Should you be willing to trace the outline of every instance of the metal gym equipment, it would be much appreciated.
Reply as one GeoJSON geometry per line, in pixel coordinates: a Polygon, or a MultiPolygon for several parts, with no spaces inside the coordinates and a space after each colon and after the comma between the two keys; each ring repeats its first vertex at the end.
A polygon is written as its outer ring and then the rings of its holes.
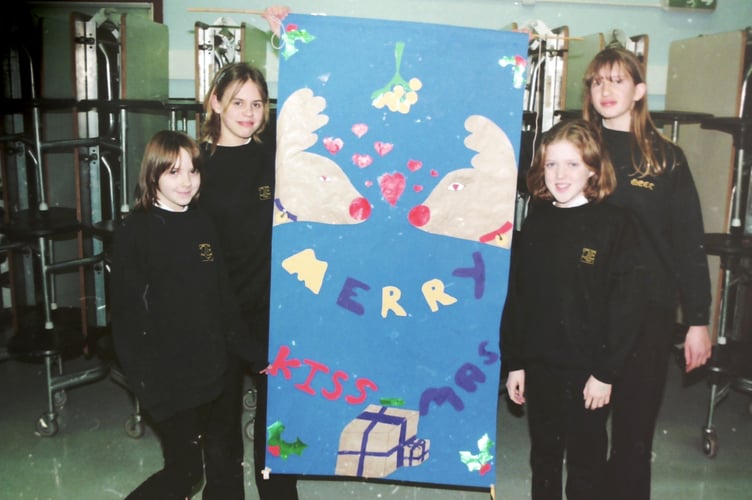
{"type": "MultiPolygon", "coordinates": [[[[703,452],[711,458],[718,454],[718,437],[713,421],[715,407],[722,401],[731,389],[752,395],[752,370],[749,365],[752,358],[752,341],[749,330],[750,325],[742,326],[743,321],[749,323],[749,307],[752,303],[752,295],[749,287],[752,283],[752,209],[752,179],[749,159],[745,157],[745,150],[752,145],[752,116],[747,100],[748,85],[752,77],[752,63],[748,66],[742,85],[739,111],[736,117],[716,117],[703,120],[701,126],[705,128],[723,131],[732,135],[736,159],[734,167],[729,233],[706,234],[706,247],[708,254],[721,257],[722,281],[717,341],[713,355],[708,365],[710,386],[707,420],[703,429],[703,452]]],[[[748,405],[748,411],[752,416],[752,399],[748,405]]]]}
{"type": "MultiPolygon", "coordinates": [[[[75,12],[67,16],[40,16],[38,24],[28,23],[2,57],[7,69],[3,83],[3,101],[2,150],[3,202],[7,209],[0,230],[13,246],[7,249],[12,300],[13,334],[7,346],[8,356],[23,360],[41,361],[45,364],[47,407],[35,424],[40,436],[54,436],[59,430],[58,413],[67,398],[66,390],[105,378],[111,371],[111,364],[104,360],[77,372],[63,372],[65,359],[95,356],[99,337],[107,334],[106,265],[107,228],[127,210],[138,168],[140,152],[151,134],[166,127],[167,63],[167,27],[140,17],[102,10],[87,14],[75,12]],[[146,116],[128,116],[132,109],[146,116]],[[127,127],[135,119],[137,127],[127,127]]],[[[125,424],[130,436],[141,435],[136,425],[125,424]]]]}

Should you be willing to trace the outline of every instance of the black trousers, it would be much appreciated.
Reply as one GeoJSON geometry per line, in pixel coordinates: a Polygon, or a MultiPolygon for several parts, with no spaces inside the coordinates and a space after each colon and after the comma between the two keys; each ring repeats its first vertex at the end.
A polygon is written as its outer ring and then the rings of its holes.
{"type": "MultiPolygon", "coordinates": [[[[257,392],[257,404],[254,419],[254,440],[253,444],[254,468],[254,475],[260,500],[298,500],[296,476],[286,475],[281,475],[272,471],[268,479],[264,479],[262,472],[266,466],[267,416],[268,376],[257,373],[251,373],[251,377],[257,392]]],[[[269,326],[268,307],[259,309],[254,307],[244,312],[243,316],[249,327],[251,334],[263,340],[260,347],[268,353],[268,336],[269,326]]],[[[236,404],[237,411],[242,412],[242,395],[238,394],[232,401],[236,404]]],[[[242,384],[245,371],[239,370],[237,378],[242,390],[242,384]]]]}
{"type": "Polygon", "coordinates": [[[232,427],[227,427],[228,417],[222,405],[223,395],[217,399],[202,406],[183,411],[165,420],[153,423],[162,446],[164,461],[164,467],[138,486],[126,499],[131,500],[183,500],[191,495],[194,489],[200,485],[206,470],[206,482],[202,497],[206,500],[224,499],[231,500],[243,498],[243,486],[242,463],[234,460],[233,456],[227,452],[240,447],[242,462],[242,429],[240,434],[232,432],[232,427]],[[236,464],[240,471],[235,470],[236,464]]]}
{"type": "Polygon", "coordinates": [[[674,308],[649,307],[646,313],[645,322],[632,352],[627,360],[620,379],[614,384],[612,402],[611,450],[608,465],[608,494],[606,498],[617,500],[648,500],[650,496],[652,445],[658,415],[665,387],[672,343],[672,334],[676,320],[674,308]]]}
{"type": "Polygon", "coordinates": [[[267,430],[267,410],[268,378],[264,375],[252,375],[253,380],[258,394],[257,406],[254,421],[254,450],[255,474],[260,500],[298,500],[296,476],[275,474],[273,470],[267,480],[263,478],[262,471],[265,466],[267,430]]]}
{"type": "Polygon", "coordinates": [[[526,397],[531,443],[530,462],[532,470],[532,500],[562,500],[562,483],[563,461],[566,455],[567,474],[566,495],[569,500],[598,500],[604,498],[602,489],[605,473],[608,444],[607,428],[608,406],[597,410],[586,409],[583,394],[584,386],[590,374],[583,371],[564,370],[543,365],[535,365],[526,369],[526,397]]]}
{"type": "Polygon", "coordinates": [[[216,405],[216,416],[211,420],[205,447],[206,463],[205,468],[206,484],[203,491],[203,500],[243,500],[245,497],[243,464],[244,460],[244,440],[242,422],[243,366],[239,358],[231,356],[229,361],[224,390],[216,405]]]}

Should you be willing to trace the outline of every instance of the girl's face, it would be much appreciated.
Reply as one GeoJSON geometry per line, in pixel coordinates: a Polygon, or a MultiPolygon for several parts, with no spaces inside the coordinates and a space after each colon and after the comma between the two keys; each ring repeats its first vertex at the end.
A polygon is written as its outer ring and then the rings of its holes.
{"type": "Polygon", "coordinates": [[[249,80],[240,86],[237,93],[233,96],[233,88],[229,86],[220,102],[215,95],[211,95],[211,103],[213,111],[221,118],[221,131],[218,144],[222,146],[236,146],[248,143],[254,134],[258,130],[262,123],[264,115],[264,102],[257,86],[254,82],[249,80]]]}
{"type": "Polygon", "coordinates": [[[590,90],[592,105],[601,116],[605,127],[613,130],[630,131],[631,119],[631,114],[634,107],[634,103],[644,98],[646,93],[646,83],[635,84],[628,72],[620,64],[609,67],[604,67],[599,70],[597,77],[593,79],[590,90]]]}
{"type": "Polygon", "coordinates": [[[544,163],[544,180],[546,187],[553,196],[557,206],[567,208],[580,205],[587,201],[584,193],[588,180],[594,173],[583,161],[580,151],[571,142],[564,140],[551,143],[546,147],[544,163]]]}
{"type": "Polygon", "coordinates": [[[177,211],[182,211],[191,201],[198,191],[200,184],[200,173],[193,166],[190,155],[184,149],[180,149],[180,153],[175,163],[160,176],[158,183],[157,196],[157,200],[160,205],[168,210],[177,211]]]}

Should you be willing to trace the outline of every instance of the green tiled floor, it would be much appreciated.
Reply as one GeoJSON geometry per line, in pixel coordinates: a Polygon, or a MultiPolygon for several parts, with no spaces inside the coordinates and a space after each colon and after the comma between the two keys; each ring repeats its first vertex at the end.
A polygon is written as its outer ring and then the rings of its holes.
{"type": "MultiPolygon", "coordinates": [[[[45,407],[43,365],[10,360],[0,362],[0,499],[106,500],[123,498],[129,491],[161,466],[161,454],[158,442],[149,428],[141,439],[132,439],[125,434],[124,423],[131,410],[128,393],[108,379],[69,390],[67,403],[60,415],[60,431],[55,437],[44,438],[35,433],[35,422],[45,407]]],[[[701,451],[701,429],[705,422],[709,393],[707,382],[701,379],[684,381],[676,365],[672,367],[655,441],[653,500],[747,500],[752,498],[752,417],[749,413],[749,395],[733,392],[717,406],[714,421],[719,437],[719,454],[711,460],[701,451]]],[[[418,500],[487,500],[490,493],[438,489],[404,485],[333,480],[301,480],[297,483],[301,500],[373,499],[418,500]]],[[[514,500],[529,498],[528,438],[526,420],[509,412],[503,401],[500,405],[495,486],[497,499],[514,500]]],[[[257,499],[251,471],[251,446],[247,445],[247,500],[257,499]]],[[[78,360],[68,362],[67,369],[78,368],[92,361],[78,360]]],[[[7,339],[0,332],[0,346],[7,339]]]]}

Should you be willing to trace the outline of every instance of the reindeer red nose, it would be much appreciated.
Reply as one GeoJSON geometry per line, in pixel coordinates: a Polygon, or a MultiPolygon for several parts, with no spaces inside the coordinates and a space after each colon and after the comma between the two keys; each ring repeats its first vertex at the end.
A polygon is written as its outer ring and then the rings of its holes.
{"type": "Polygon", "coordinates": [[[408,219],[411,224],[417,227],[421,227],[428,223],[431,216],[429,207],[424,205],[417,205],[411,209],[408,215],[408,219]]]}
{"type": "Polygon", "coordinates": [[[354,199],[351,203],[349,208],[349,212],[352,218],[360,221],[365,220],[369,217],[371,212],[371,208],[370,204],[366,198],[362,197],[359,197],[354,199]]]}

